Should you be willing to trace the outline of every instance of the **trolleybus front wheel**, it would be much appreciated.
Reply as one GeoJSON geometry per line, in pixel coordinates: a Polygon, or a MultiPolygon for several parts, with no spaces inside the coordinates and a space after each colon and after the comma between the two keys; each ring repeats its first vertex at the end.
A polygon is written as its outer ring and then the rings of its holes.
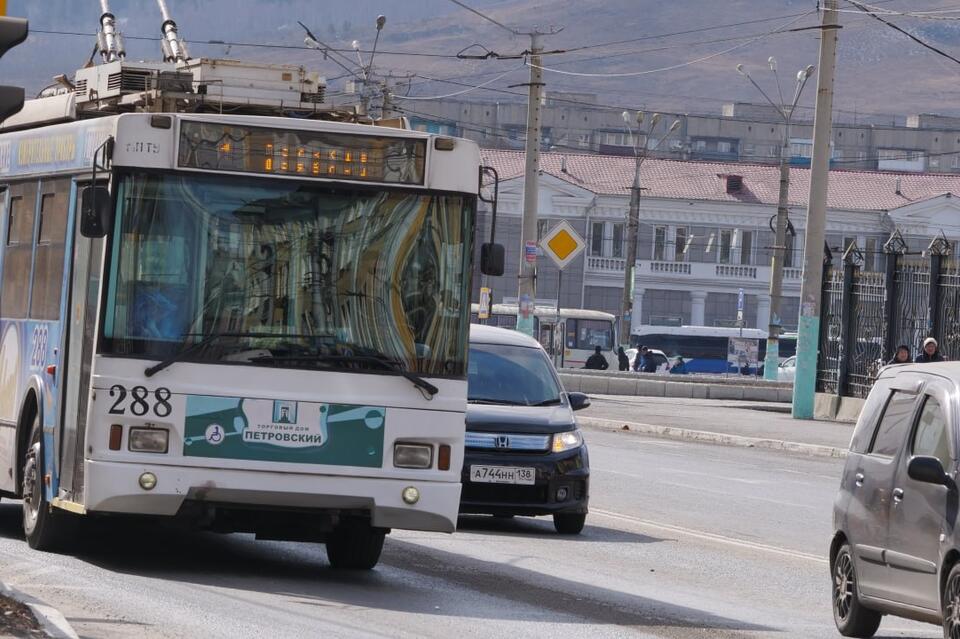
{"type": "Polygon", "coordinates": [[[45,497],[44,482],[42,431],[39,415],[35,415],[33,422],[29,444],[24,455],[23,486],[23,528],[28,545],[33,549],[50,551],[63,548],[69,535],[67,530],[69,514],[53,509],[45,497]]]}
{"type": "Polygon", "coordinates": [[[336,569],[357,570],[364,570],[373,568],[378,562],[381,554],[387,529],[371,527],[369,523],[351,522],[346,522],[339,525],[333,532],[326,543],[326,553],[331,566],[336,569]]]}

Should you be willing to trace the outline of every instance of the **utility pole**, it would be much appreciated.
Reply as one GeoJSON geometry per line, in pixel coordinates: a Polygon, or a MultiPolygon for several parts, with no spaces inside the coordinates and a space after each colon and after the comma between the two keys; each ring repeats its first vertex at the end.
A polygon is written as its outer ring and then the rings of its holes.
{"type": "Polygon", "coordinates": [[[627,245],[626,258],[624,266],[624,286],[621,311],[620,345],[630,349],[630,340],[633,316],[633,294],[635,278],[635,266],[637,255],[640,196],[641,192],[640,181],[640,171],[642,163],[641,155],[635,150],[635,169],[630,201],[627,226],[627,245]]]}
{"type": "Polygon", "coordinates": [[[525,168],[524,195],[520,249],[520,260],[518,276],[518,301],[517,330],[532,336],[534,331],[534,313],[536,298],[536,281],[538,198],[541,128],[541,106],[543,86],[541,34],[536,30],[528,34],[531,38],[530,55],[530,72],[525,152],[526,163],[525,168]]]}
{"type": "Polygon", "coordinates": [[[812,163],[806,227],[804,259],[797,351],[797,366],[794,384],[792,411],[794,419],[813,419],[814,413],[817,363],[819,342],[823,255],[829,173],[830,147],[832,131],[832,109],[838,28],[837,0],[825,0],[822,17],[812,163]]]}
{"type": "MultiPolygon", "coordinates": [[[[624,267],[624,286],[621,310],[620,345],[630,348],[631,325],[634,318],[633,311],[633,293],[635,278],[640,210],[641,182],[640,177],[642,164],[651,152],[656,151],[663,142],[682,125],[680,120],[675,120],[660,139],[651,145],[647,138],[640,146],[641,128],[645,114],[641,111],[636,114],[637,133],[634,143],[635,167],[627,225],[627,252],[624,267]]],[[[660,113],[654,113],[651,117],[649,131],[652,136],[660,119],[660,113]]],[[[630,127],[629,111],[624,111],[622,115],[630,135],[633,136],[633,131],[630,127]]]]}

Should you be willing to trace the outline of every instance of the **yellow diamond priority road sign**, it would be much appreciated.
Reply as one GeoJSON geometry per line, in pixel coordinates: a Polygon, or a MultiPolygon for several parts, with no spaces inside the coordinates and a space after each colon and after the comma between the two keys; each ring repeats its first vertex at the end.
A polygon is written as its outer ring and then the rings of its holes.
{"type": "Polygon", "coordinates": [[[585,241],[567,221],[561,221],[550,230],[540,241],[540,245],[544,253],[551,258],[558,268],[562,269],[577,257],[585,249],[585,241]]]}

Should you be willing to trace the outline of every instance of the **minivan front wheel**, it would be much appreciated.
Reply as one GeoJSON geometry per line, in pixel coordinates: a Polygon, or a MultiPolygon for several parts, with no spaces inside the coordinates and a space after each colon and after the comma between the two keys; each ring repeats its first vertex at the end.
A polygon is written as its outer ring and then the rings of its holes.
{"type": "Polygon", "coordinates": [[[856,572],[849,544],[844,544],[840,549],[834,561],[832,580],[833,613],[836,626],[841,635],[849,637],[868,638],[875,634],[879,626],[882,615],[864,607],[859,600],[856,572]]]}
{"type": "Polygon", "coordinates": [[[955,564],[951,570],[947,578],[942,598],[943,630],[945,639],[960,639],[960,564],[955,564]]]}

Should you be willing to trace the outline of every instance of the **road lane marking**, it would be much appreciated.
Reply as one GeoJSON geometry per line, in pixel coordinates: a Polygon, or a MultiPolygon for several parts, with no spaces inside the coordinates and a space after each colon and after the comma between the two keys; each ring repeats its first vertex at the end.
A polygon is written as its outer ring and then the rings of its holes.
{"type": "Polygon", "coordinates": [[[590,515],[595,515],[638,525],[647,528],[652,528],[677,534],[727,545],[810,561],[825,565],[829,563],[827,558],[823,556],[735,538],[717,534],[664,523],[651,521],[616,512],[590,508],[590,515]]]}
{"type": "MultiPolygon", "coordinates": [[[[653,480],[658,484],[726,497],[735,497],[738,499],[747,499],[785,506],[815,510],[821,510],[820,506],[785,501],[781,499],[769,498],[751,495],[741,494],[732,495],[731,493],[717,490],[712,490],[701,485],[695,485],[659,480],[653,480]]],[[[650,476],[645,476],[618,471],[597,468],[593,465],[592,472],[608,473],[627,477],[635,479],[650,480],[650,476]]],[[[728,479],[723,477],[714,477],[720,479],[728,479]]]]}

